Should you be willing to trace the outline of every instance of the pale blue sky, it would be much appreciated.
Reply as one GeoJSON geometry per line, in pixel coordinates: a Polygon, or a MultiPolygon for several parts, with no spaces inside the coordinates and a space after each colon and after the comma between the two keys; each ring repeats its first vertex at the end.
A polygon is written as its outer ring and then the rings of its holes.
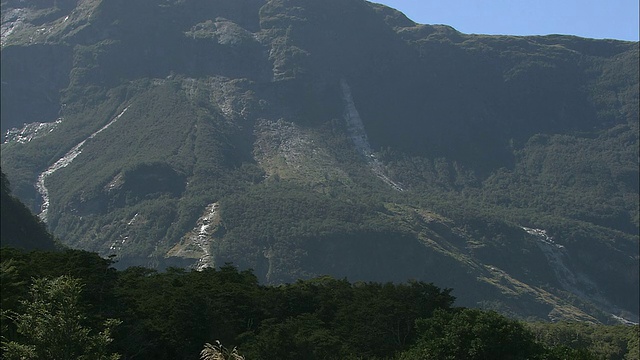
{"type": "Polygon", "coordinates": [[[605,38],[638,41],[639,25],[639,0],[633,0],[432,0],[372,0],[399,10],[415,22],[425,24],[444,24],[449,25],[464,33],[519,35],[534,35],[565,34],[593,38],[605,38]]]}

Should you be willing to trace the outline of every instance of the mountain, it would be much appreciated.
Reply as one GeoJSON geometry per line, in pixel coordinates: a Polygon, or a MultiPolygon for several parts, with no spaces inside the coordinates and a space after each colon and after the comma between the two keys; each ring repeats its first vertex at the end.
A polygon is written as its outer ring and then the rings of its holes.
{"type": "Polygon", "coordinates": [[[56,247],[53,237],[47,230],[46,225],[41,222],[29,209],[16,198],[11,195],[9,184],[3,171],[1,174],[1,194],[0,199],[1,207],[0,246],[5,246],[32,250],[36,249],[47,250],[54,250],[56,247]]]}
{"type": "Polygon", "coordinates": [[[595,322],[638,321],[639,286],[638,255],[638,43],[559,36],[528,37],[467,35],[447,26],[416,24],[394,9],[360,0],[109,0],[7,1],[2,1],[2,166],[13,186],[13,193],[38,214],[66,245],[118,257],[118,266],[141,265],[162,268],[169,266],[216,267],[229,262],[243,269],[251,267],[262,282],[276,284],[326,274],[355,281],[402,281],[416,279],[453,289],[459,305],[494,309],[519,318],[587,320],[595,322]]]}

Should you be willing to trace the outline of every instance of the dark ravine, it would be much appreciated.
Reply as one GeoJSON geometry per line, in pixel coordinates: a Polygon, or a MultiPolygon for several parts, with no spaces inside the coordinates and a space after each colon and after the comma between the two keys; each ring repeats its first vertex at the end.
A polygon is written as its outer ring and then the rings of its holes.
{"type": "Polygon", "coordinates": [[[467,35],[447,26],[416,24],[394,9],[361,0],[196,0],[184,1],[66,0],[52,7],[39,1],[2,1],[2,168],[11,182],[13,193],[36,213],[45,205],[48,228],[67,245],[117,257],[119,265],[217,267],[229,261],[242,268],[252,268],[263,283],[279,283],[326,274],[355,281],[403,281],[413,278],[452,288],[460,305],[490,308],[521,318],[638,322],[638,43],[559,36],[527,37],[467,35]]]}

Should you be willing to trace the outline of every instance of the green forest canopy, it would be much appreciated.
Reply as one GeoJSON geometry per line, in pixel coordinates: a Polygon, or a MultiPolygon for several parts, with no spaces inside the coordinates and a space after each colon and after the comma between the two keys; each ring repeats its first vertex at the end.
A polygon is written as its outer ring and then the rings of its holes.
{"type": "Polygon", "coordinates": [[[239,271],[230,263],[218,269],[209,268],[199,272],[169,267],[165,272],[139,267],[118,271],[111,267],[112,262],[93,253],[76,250],[28,252],[2,247],[2,338],[4,350],[20,344],[35,349],[34,336],[24,328],[25,320],[38,311],[33,299],[55,301],[54,297],[38,296],[43,290],[66,284],[69,291],[57,293],[73,300],[69,306],[50,306],[51,316],[73,316],[77,329],[102,347],[85,347],[84,351],[99,351],[106,360],[108,354],[120,354],[122,359],[197,359],[204,345],[218,340],[234,347],[248,359],[486,359],[490,358],[535,359],[638,359],[638,326],[609,326],[577,323],[545,324],[541,323],[529,324],[507,318],[494,312],[455,307],[450,291],[422,282],[393,283],[350,282],[329,277],[321,277],[279,286],[261,286],[251,271],[239,271]]]}

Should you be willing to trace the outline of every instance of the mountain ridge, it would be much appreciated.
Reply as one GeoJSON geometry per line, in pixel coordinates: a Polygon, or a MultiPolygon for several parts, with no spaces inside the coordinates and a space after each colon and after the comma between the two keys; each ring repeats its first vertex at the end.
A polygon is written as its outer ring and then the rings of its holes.
{"type": "Polygon", "coordinates": [[[68,245],[119,257],[119,265],[172,266],[218,265],[227,262],[254,269],[262,281],[279,283],[325,274],[367,281],[405,280],[409,276],[457,289],[463,305],[491,307],[522,317],[584,319],[609,322],[608,312],[637,319],[638,270],[637,148],[638,140],[638,43],[558,36],[532,37],[464,35],[447,26],[415,24],[396,10],[363,1],[271,1],[60,2],[58,8],[4,1],[2,24],[2,166],[14,186],[14,193],[36,212],[43,201],[34,186],[39,176],[80,144],[80,151],[68,165],[42,179],[50,198],[48,226],[68,245]],[[6,131],[32,121],[55,124],[21,144],[6,131]],[[549,252],[553,247],[537,235],[544,232],[564,249],[564,255],[549,252]],[[349,132],[349,112],[361,118],[362,130],[349,132]],[[558,271],[558,256],[573,273],[564,279],[558,271]],[[206,216],[216,203],[215,217],[206,216]]]}

